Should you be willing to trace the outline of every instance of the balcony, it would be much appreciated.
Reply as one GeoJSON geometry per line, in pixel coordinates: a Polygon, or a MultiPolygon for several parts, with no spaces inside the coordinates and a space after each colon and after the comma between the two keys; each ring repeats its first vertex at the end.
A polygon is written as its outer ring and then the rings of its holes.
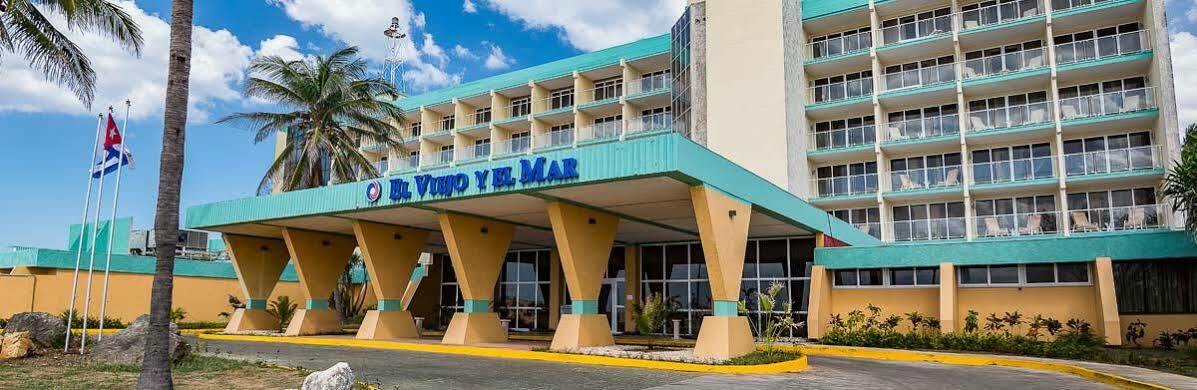
{"type": "Polygon", "coordinates": [[[453,161],[454,157],[454,151],[452,149],[439,151],[426,154],[421,158],[422,165],[428,167],[432,167],[444,165],[447,165],[453,161]]]}
{"type": "Polygon", "coordinates": [[[871,31],[865,31],[830,39],[808,43],[806,54],[809,62],[822,60],[844,55],[844,56],[859,53],[866,53],[872,46],[872,35],[871,31]]]}
{"type": "Polygon", "coordinates": [[[663,112],[632,118],[628,121],[628,125],[626,131],[627,136],[645,134],[649,134],[660,131],[672,130],[673,116],[671,112],[663,112]]]}
{"type": "Polygon", "coordinates": [[[668,73],[656,75],[649,77],[625,82],[624,91],[626,96],[631,99],[639,96],[672,90],[672,75],[668,73]]]}
{"type": "Polygon", "coordinates": [[[373,163],[372,164],[376,172],[381,176],[385,176],[389,170],[389,161],[384,159],[373,163]]]}
{"type": "Polygon", "coordinates": [[[980,238],[1030,236],[1052,234],[1057,234],[1061,232],[1058,222],[1062,220],[1060,211],[1045,211],[1041,212],[1018,213],[995,215],[979,215],[974,218],[976,236],[980,238]]]}
{"type": "Polygon", "coordinates": [[[397,172],[411,171],[417,169],[420,163],[420,155],[414,155],[412,156],[396,158],[390,168],[397,172]]]}
{"type": "Polygon", "coordinates": [[[586,108],[600,106],[607,104],[617,103],[624,94],[624,87],[622,83],[604,86],[582,91],[582,96],[588,99],[588,103],[579,104],[579,108],[586,108]]]}
{"type": "Polygon", "coordinates": [[[870,223],[852,223],[852,225],[866,234],[872,235],[874,237],[881,240],[881,228],[882,224],[879,222],[872,222],[870,223]]]}
{"type": "Polygon", "coordinates": [[[894,241],[917,241],[959,239],[966,238],[967,228],[966,217],[948,217],[946,218],[937,218],[895,221],[891,224],[894,241]]]}
{"type": "Polygon", "coordinates": [[[815,188],[815,192],[818,197],[832,197],[866,195],[875,194],[879,188],[877,174],[873,173],[862,174],[813,179],[812,183],[815,188]]]}
{"type": "Polygon", "coordinates": [[[1071,120],[1129,113],[1155,108],[1154,93],[1153,87],[1135,89],[1061,99],[1060,104],[1062,120],[1066,121],[1071,120]]]}
{"type": "Polygon", "coordinates": [[[623,132],[623,126],[622,121],[617,121],[597,123],[579,128],[577,134],[577,142],[581,143],[593,140],[613,139],[621,136],[623,132]]]}
{"type": "Polygon", "coordinates": [[[1052,0],[1052,7],[1054,12],[1069,10],[1076,8],[1081,8],[1093,5],[1115,1],[1113,0],[1052,0]]]}
{"type": "Polygon", "coordinates": [[[818,85],[809,88],[808,100],[814,104],[830,103],[850,100],[860,98],[867,98],[872,96],[873,90],[873,82],[872,77],[868,77],[823,85],[818,85]]]}
{"type": "Polygon", "coordinates": [[[952,15],[942,15],[933,18],[902,23],[894,26],[886,27],[882,29],[882,37],[884,45],[891,45],[903,43],[949,34],[952,32],[952,15]]]}
{"type": "Polygon", "coordinates": [[[971,30],[1037,16],[1044,12],[1038,0],[1021,0],[992,5],[975,9],[960,11],[962,33],[971,30]]]}
{"type": "Polygon", "coordinates": [[[457,161],[470,161],[486,159],[490,156],[491,150],[491,143],[482,143],[480,144],[475,144],[458,150],[456,154],[457,161]]]}
{"type": "Polygon", "coordinates": [[[875,135],[875,126],[869,125],[840,129],[834,129],[829,131],[817,132],[810,134],[811,149],[817,151],[824,151],[870,145],[874,144],[876,140],[875,135]]]}
{"type": "Polygon", "coordinates": [[[1046,66],[1043,48],[1037,48],[1000,55],[966,60],[963,65],[964,79],[968,80],[984,78],[1042,68],[1046,66]]]}
{"type": "Polygon", "coordinates": [[[887,93],[903,89],[907,89],[919,87],[925,87],[949,83],[955,81],[955,75],[954,64],[941,64],[935,66],[890,73],[885,74],[885,88],[887,93]]]}
{"type": "Polygon", "coordinates": [[[1101,208],[1077,209],[1068,211],[1070,228],[1073,233],[1101,232],[1164,228],[1168,228],[1167,218],[1170,212],[1169,206],[1165,204],[1150,204],[1148,205],[1121,206],[1101,208]]]}
{"type": "Polygon", "coordinates": [[[1064,160],[1066,173],[1068,177],[1109,174],[1162,169],[1164,160],[1161,150],[1157,144],[1130,148],[1066,154],[1064,160]]]}
{"type": "Polygon", "coordinates": [[[1054,178],[1053,165],[1054,158],[1050,156],[1041,156],[1043,157],[1024,158],[978,163],[972,163],[972,178],[971,185],[984,185],[1020,182],[1054,178]]]}
{"type": "Polygon", "coordinates": [[[886,142],[906,141],[928,139],[946,136],[954,135],[959,133],[959,119],[957,114],[912,119],[887,123],[886,142]]]}
{"type": "Polygon", "coordinates": [[[896,170],[891,172],[891,191],[913,191],[917,190],[952,187],[961,185],[961,165],[946,166],[921,168],[901,170],[896,170]]]}
{"type": "Polygon", "coordinates": [[[536,137],[536,149],[573,145],[575,138],[575,128],[569,128],[547,132],[544,137],[536,137]]]}
{"type": "Polygon", "coordinates": [[[525,153],[531,149],[531,137],[520,137],[494,142],[492,142],[492,152],[494,156],[525,153]]]}
{"type": "Polygon", "coordinates": [[[1055,53],[1057,64],[1061,66],[1071,64],[1145,52],[1151,47],[1147,39],[1147,32],[1142,30],[1060,44],[1055,45],[1055,53]]]}
{"type": "Polygon", "coordinates": [[[1055,120],[1051,114],[1051,102],[1037,102],[969,112],[969,122],[970,132],[981,132],[1050,123],[1055,120]]]}

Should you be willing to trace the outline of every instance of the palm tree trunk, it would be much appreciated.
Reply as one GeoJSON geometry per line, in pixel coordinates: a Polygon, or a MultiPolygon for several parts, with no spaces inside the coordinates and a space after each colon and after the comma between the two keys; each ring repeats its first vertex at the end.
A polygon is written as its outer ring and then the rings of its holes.
{"type": "Polygon", "coordinates": [[[165,102],[162,150],[160,158],[159,189],[154,225],[157,248],[155,273],[152,286],[150,308],[150,321],[137,389],[173,389],[169,349],[169,329],[172,301],[174,258],[178,237],[180,191],[184,161],[185,129],[187,118],[192,37],[193,0],[172,0],[172,7],[167,89],[165,102]]]}

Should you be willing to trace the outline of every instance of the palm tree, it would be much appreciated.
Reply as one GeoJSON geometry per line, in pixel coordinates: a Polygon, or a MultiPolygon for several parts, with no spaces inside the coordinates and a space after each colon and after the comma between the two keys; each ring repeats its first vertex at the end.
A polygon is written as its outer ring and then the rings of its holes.
{"type": "Polygon", "coordinates": [[[379,173],[359,150],[360,142],[365,139],[390,148],[398,147],[400,140],[399,128],[401,121],[399,108],[376,98],[383,95],[398,96],[395,88],[388,80],[367,76],[367,63],[358,56],[358,48],[350,46],[326,56],[319,56],[301,60],[287,60],[277,56],[266,56],[255,59],[249,68],[251,76],[247,83],[246,94],[271,101],[289,111],[281,113],[265,112],[235,113],[220,119],[217,123],[228,123],[256,132],[255,143],[270,139],[276,131],[285,130],[290,140],[277,156],[259,184],[259,193],[269,192],[272,185],[279,184],[282,191],[316,187],[325,184],[325,173],[329,174],[331,181],[355,180],[359,176],[377,177],[379,173]]]}
{"type": "Polygon", "coordinates": [[[168,76],[164,109],[164,123],[158,187],[158,196],[154,223],[155,239],[159,246],[151,292],[150,315],[142,366],[137,389],[173,389],[169,354],[169,329],[172,301],[174,258],[178,236],[180,191],[184,164],[185,135],[189,96],[189,79],[192,49],[193,0],[172,0],[168,65],[168,76]]]}
{"type": "Polygon", "coordinates": [[[139,56],[143,45],[141,32],[130,16],[118,6],[105,0],[0,0],[0,61],[6,53],[21,54],[31,67],[43,73],[46,79],[70,89],[84,105],[90,108],[95,92],[96,74],[84,53],[48,20],[47,14],[57,14],[65,19],[66,28],[73,31],[93,32],[108,36],[126,49],[139,56]]]}
{"type": "Polygon", "coordinates": [[[1184,143],[1181,149],[1179,161],[1174,162],[1164,181],[1163,195],[1172,201],[1173,213],[1183,213],[1185,220],[1185,228],[1197,241],[1197,124],[1190,124],[1186,129],[1184,143]]]}

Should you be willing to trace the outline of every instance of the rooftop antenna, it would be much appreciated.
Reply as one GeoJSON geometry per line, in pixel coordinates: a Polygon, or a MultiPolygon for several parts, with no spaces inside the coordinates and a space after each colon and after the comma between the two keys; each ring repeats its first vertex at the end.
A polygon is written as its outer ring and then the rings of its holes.
{"type": "Polygon", "coordinates": [[[398,92],[406,94],[407,90],[402,79],[403,66],[406,61],[402,58],[401,51],[402,41],[408,38],[408,34],[402,31],[399,17],[392,17],[390,25],[383,33],[387,40],[389,47],[388,53],[384,62],[383,77],[393,84],[398,92]]]}

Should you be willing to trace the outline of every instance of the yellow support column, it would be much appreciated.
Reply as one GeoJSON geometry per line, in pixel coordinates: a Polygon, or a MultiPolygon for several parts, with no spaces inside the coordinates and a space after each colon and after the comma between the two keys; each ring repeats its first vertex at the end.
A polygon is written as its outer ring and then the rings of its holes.
{"type": "Polygon", "coordinates": [[[640,288],[641,288],[641,279],[639,255],[640,245],[628,245],[624,247],[624,253],[627,297],[620,297],[620,299],[625,299],[625,308],[624,327],[623,331],[626,333],[633,333],[637,331],[636,325],[635,309],[642,299],[640,288]]]}
{"type": "Polygon", "coordinates": [[[562,277],[561,272],[560,257],[557,249],[550,250],[550,290],[548,299],[549,303],[549,328],[555,330],[560,320],[560,309],[563,301],[562,286],[562,277]]]}
{"type": "Polygon", "coordinates": [[[814,265],[811,270],[810,295],[806,325],[808,338],[817,339],[821,337],[825,332],[831,316],[832,304],[832,280],[831,271],[820,265],[814,265]]]}
{"type": "Polygon", "coordinates": [[[498,276],[514,232],[514,225],[452,213],[439,214],[439,221],[450,255],[452,263],[464,301],[464,312],[455,313],[446,330],[442,343],[449,344],[491,343],[507,341],[506,330],[502,328],[497,313],[490,311],[490,306],[498,276]]]}
{"type": "Polygon", "coordinates": [[[301,289],[304,293],[306,301],[304,306],[294,314],[284,334],[288,336],[294,336],[339,333],[342,325],[337,313],[329,309],[328,299],[336,287],[338,278],[342,273],[356,246],[354,238],[349,236],[287,228],[283,228],[284,239],[298,275],[301,289]]]}
{"type": "Polygon", "coordinates": [[[1097,294],[1098,311],[1102,325],[1102,331],[1108,345],[1123,345],[1120,319],[1112,269],[1112,259],[1108,257],[1099,257],[1094,261],[1095,286],[1097,294]]]}
{"type": "Polygon", "coordinates": [[[939,315],[942,332],[951,332],[959,330],[958,321],[959,316],[957,312],[958,308],[957,279],[954,264],[945,262],[940,264],[939,311],[939,315]]]}
{"type": "Polygon", "coordinates": [[[747,317],[738,316],[738,304],[752,205],[705,186],[695,186],[690,189],[691,196],[707,267],[713,302],[713,316],[707,316],[703,320],[694,351],[695,356],[713,358],[729,358],[745,355],[754,351],[754,341],[747,317]]]}
{"type": "Polygon", "coordinates": [[[428,236],[426,231],[391,225],[362,221],[354,221],[353,226],[356,239],[377,300],[377,310],[371,310],[367,312],[355,338],[362,339],[417,338],[419,334],[412,315],[403,305],[403,299],[407,292],[410,281],[428,236]]]}
{"type": "Polygon", "coordinates": [[[614,341],[607,316],[598,312],[599,293],[620,219],[614,215],[558,202],[548,203],[548,213],[568,290],[571,298],[571,314],[561,316],[549,349],[562,350],[583,347],[613,345],[614,341]]]}
{"type": "Polygon", "coordinates": [[[290,258],[284,240],[225,234],[223,236],[238,277],[238,282],[245,298],[245,307],[236,309],[225,329],[225,333],[234,333],[247,331],[264,330],[274,331],[278,329],[279,320],[266,312],[268,300],[281,274],[290,258]]]}

